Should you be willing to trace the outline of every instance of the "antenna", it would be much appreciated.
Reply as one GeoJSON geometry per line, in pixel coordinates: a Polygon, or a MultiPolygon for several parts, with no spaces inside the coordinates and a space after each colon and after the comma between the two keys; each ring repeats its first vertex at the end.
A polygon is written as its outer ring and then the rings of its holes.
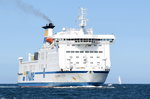
{"type": "Polygon", "coordinates": [[[87,24],[86,25],[87,21],[87,20],[85,16],[86,16],[86,9],[84,8],[80,8],[80,13],[81,15],[79,17],[80,22],[79,26],[82,28],[84,28],[87,24]]]}

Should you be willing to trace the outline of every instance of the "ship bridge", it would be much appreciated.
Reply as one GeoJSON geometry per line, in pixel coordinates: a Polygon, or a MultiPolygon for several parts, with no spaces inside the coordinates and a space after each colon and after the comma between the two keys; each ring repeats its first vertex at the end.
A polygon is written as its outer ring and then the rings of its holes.
{"type": "Polygon", "coordinates": [[[58,43],[67,43],[67,42],[71,44],[71,43],[78,44],[94,44],[105,43],[103,42],[108,43],[112,43],[113,42],[115,38],[114,35],[78,35],[74,36],[70,35],[54,35],[53,39],[54,38],[57,44],[58,43]]]}

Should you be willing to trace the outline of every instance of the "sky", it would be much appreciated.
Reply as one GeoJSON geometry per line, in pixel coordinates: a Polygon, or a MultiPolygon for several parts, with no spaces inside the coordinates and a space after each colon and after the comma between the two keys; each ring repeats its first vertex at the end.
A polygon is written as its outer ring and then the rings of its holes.
{"type": "MultiPolygon", "coordinates": [[[[111,46],[111,61],[112,65],[111,70],[105,83],[118,83],[118,76],[121,76],[122,82],[126,84],[150,84],[150,23],[150,0],[22,0],[25,4],[29,4],[29,7],[36,9],[50,18],[50,20],[54,23],[56,27],[55,26],[54,32],[58,32],[62,30],[63,27],[68,28],[78,28],[78,22],[77,22],[79,14],[79,8],[83,7],[87,9],[87,16],[88,20],[87,27],[93,28],[94,34],[100,35],[101,34],[114,34],[116,38],[115,42],[111,46]]],[[[40,17],[36,15],[34,15],[30,9],[22,9],[17,3],[18,0],[0,0],[0,83],[17,83],[18,63],[18,57],[22,56],[26,59],[29,52],[33,53],[34,52],[41,48],[43,41],[43,35],[44,31],[41,27],[49,22],[40,17]]]]}

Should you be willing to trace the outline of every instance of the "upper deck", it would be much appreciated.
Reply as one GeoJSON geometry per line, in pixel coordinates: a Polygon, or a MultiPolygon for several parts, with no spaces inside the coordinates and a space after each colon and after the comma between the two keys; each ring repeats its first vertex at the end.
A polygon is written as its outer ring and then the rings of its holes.
{"type": "Polygon", "coordinates": [[[91,35],[93,34],[87,35],[88,34],[84,35],[86,34],[80,35],[79,34],[77,35],[66,34],[68,33],[62,35],[58,34],[56,34],[52,37],[55,39],[56,43],[61,42],[61,43],[66,42],[70,43],[83,44],[93,44],[97,43],[106,42],[112,43],[114,41],[115,37],[114,35],[91,35]]]}

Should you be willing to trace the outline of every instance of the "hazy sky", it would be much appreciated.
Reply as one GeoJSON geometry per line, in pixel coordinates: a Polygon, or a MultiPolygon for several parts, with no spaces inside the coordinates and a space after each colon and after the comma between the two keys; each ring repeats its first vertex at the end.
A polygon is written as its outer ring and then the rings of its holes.
{"type": "Polygon", "coordinates": [[[63,27],[67,28],[74,27],[78,28],[78,24],[79,8],[82,7],[87,8],[88,27],[92,27],[94,31],[94,34],[109,34],[114,33],[116,37],[115,43],[111,45],[111,57],[112,67],[106,82],[109,83],[118,83],[118,76],[120,75],[123,83],[150,83],[150,0],[22,0],[23,2],[33,6],[28,6],[29,8],[38,9],[40,13],[35,11],[36,10],[32,11],[27,8],[20,9],[25,6],[18,4],[22,6],[21,7],[17,5],[18,0],[0,0],[0,83],[17,83],[18,61],[18,57],[21,56],[27,58],[27,54],[30,52],[32,53],[37,50],[42,46],[43,40],[43,34],[44,30],[41,27],[49,22],[40,17],[31,13],[35,12],[36,15],[42,14],[43,13],[48,16],[55,25],[56,26],[54,32],[59,32],[63,27]]]}

